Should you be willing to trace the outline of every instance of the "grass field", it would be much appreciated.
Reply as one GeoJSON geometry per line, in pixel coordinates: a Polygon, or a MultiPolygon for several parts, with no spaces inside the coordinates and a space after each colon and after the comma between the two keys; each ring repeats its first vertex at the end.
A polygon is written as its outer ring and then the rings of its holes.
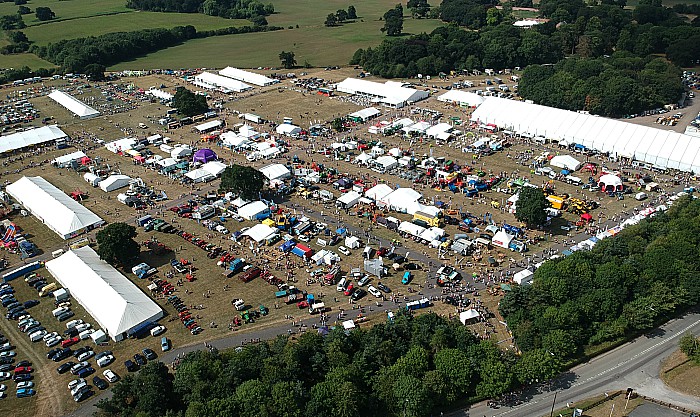
{"type": "MultiPolygon", "coordinates": [[[[50,7],[52,11],[56,14],[56,20],[61,20],[85,17],[131,11],[132,10],[125,7],[126,0],[98,0],[94,1],[80,0],[54,1],[56,0],[31,0],[25,5],[33,11],[38,7],[50,7]]],[[[0,15],[15,14],[19,7],[12,2],[4,2],[0,4],[0,15]]],[[[23,16],[24,23],[28,26],[43,23],[36,19],[34,13],[23,16]]]]}

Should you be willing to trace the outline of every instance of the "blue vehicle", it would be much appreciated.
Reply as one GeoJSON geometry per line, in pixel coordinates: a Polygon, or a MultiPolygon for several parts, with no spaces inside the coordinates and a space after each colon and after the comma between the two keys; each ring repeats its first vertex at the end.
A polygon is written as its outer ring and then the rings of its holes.
{"type": "Polygon", "coordinates": [[[162,351],[166,351],[170,350],[171,347],[170,342],[167,338],[168,337],[162,337],[161,342],[161,347],[162,351]]]}
{"type": "Polygon", "coordinates": [[[23,389],[18,389],[16,394],[17,398],[21,398],[30,397],[36,394],[36,390],[29,388],[21,388],[23,389]]]}
{"type": "Polygon", "coordinates": [[[412,277],[412,275],[410,271],[406,271],[403,275],[402,280],[402,284],[407,285],[411,281],[412,277]]]}

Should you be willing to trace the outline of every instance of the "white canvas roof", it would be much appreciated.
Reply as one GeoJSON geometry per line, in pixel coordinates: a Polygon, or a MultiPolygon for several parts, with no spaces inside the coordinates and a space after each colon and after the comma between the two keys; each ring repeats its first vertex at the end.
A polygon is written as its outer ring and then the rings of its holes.
{"type": "Polygon", "coordinates": [[[522,285],[525,284],[532,282],[532,277],[534,274],[533,272],[527,269],[517,272],[514,276],[514,282],[515,282],[522,285]]]}
{"type": "Polygon", "coordinates": [[[166,101],[170,101],[173,99],[174,95],[165,91],[155,88],[151,88],[145,93],[147,94],[162,100],[166,101]]]}
{"type": "Polygon", "coordinates": [[[451,125],[447,123],[439,123],[435,125],[428,128],[425,132],[425,134],[429,137],[439,137],[444,133],[452,129],[451,125]]]}
{"type": "Polygon", "coordinates": [[[177,164],[177,160],[176,160],[173,158],[165,158],[158,160],[156,163],[163,168],[166,168],[177,164]]]}
{"type": "Polygon", "coordinates": [[[274,84],[279,82],[279,80],[267,77],[263,75],[248,71],[243,70],[236,68],[231,67],[227,67],[218,72],[220,75],[248,83],[260,86],[266,86],[274,84]]]}
{"type": "Polygon", "coordinates": [[[66,138],[69,136],[61,130],[57,125],[49,125],[4,136],[0,136],[0,153],[12,151],[35,145],[53,141],[60,139],[66,138]]]}
{"type": "Polygon", "coordinates": [[[193,154],[193,152],[191,148],[179,146],[174,148],[170,151],[170,156],[175,159],[188,157],[189,156],[193,154]]]}
{"type": "Polygon", "coordinates": [[[125,338],[128,332],[145,322],[154,321],[162,317],[163,313],[162,309],[127,278],[109,264],[102,260],[92,248],[86,246],[79,249],[69,251],[57,258],[46,262],[45,266],[60,284],[69,290],[71,294],[109,335],[113,340],[118,341],[125,338]]]}
{"type": "Polygon", "coordinates": [[[216,128],[222,125],[222,122],[219,120],[214,120],[196,126],[195,128],[201,133],[201,132],[205,132],[216,128]]]}
{"type": "Polygon", "coordinates": [[[272,181],[273,180],[282,180],[291,177],[291,173],[289,169],[285,165],[279,164],[271,164],[266,166],[259,169],[263,174],[267,178],[272,181]]]}
{"type": "Polygon", "coordinates": [[[237,209],[239,215],[249,220],[252,220],[258,214],[268,209],[268,205],[261,201],[256,201],[245,205],[237,209]]]}
{"type": "Polygon", "coordinates": [[[358,118],[364,121],[381,114],[380,110],[374,107],[369,107],[349,114],[349,117],[354,118],[358,118]]]}
{"type": "Polygon", "coordinates": [[[281,124],[276,127],[276,131],[278,134],[292,136],[290,135],[300,134],[301,132],[301,128],[292,124],[282,123],[284,124],[281,124]]]}
{"type": "Polygon", "coordinates": [[[381,203],[399,212],[404,212],[407,210],[408,206],[416,202],[422,198],[422,194],[410,188],[399,188],[387,195],[380,200],[381,203]]]}
{"type": "Polygon", "coordinates": [[[70,197],[41,177],[29,177],[25,176],[6,187],[7,193],[56,233],[64,239],[73,237],[93,227],[104,223],[104,220],[70,197]]]}
{"type": "Polygon", "coordinates": [[[576,159],[569,155],[558,155],[553,157],[550,161],[550,165],[564,169],[572,171],[576,171],[581,167],[582,163],[576,159]]]}
{"type": "Polygon", "coordinates": [[[459,319],[464,325],[468,321],[472,319],[478,318],[480,315],[480,313],[474,309],[469,309],[467,310],[459,313],[459,319]]]}
{"type": "Polygon", "coordinates": [[[81,159],[87,155],[82,151],[77,151],[58,157],[52,161],[59,166],[65,166],[63,165],[68,164],[73,161],[81,159]]]}
{"type": "Polygon", "coordinates": [[[215,178],[210,172],[201,168],[196,169],[186,173],[185,176],[191,180],[196,183],[209,181],[215,178]]]}
{"type": "Polygon", "coordinates": [[[253,143],[249,139],[234,132],[224,132],[220,137],[224,145],[236,148],[241,147],[246,147],[253,143]]]}
{"type": "Polygon", "coordinates": [[[132,138],[122,138],[105,144],[105,147],[110,151],[114,153],[122,152],[126,151],[130,149],[135,145],[137,141],[132,138]]]}
{"type": "Polygon", "coordinates": [[[89,119],[98,116],[100,113],[86,104],[70,95],[58,90],[55,90],[48,95],[49,97],[81,119],[89,119]]]}
{"type": "Polygon", "coordinates": [[[250,85],[241,82],[230,78],[207,72],[195,76],[193,84],[208,89],[221,89],[236,92],[240,92],[252,89],[250,85]]]}
{"type": "Polygon", "coordinates": [[[131,179],[129,176],[120,174],[115,174],[109,176],[103,180],[99,183],[99,187],[106,192],[112,191],[128,186],[131,179]]]}
{"type": "Polygon", "coordinates": [[[426,132],[429,127],[430,129],[430,123],[429,123],[425,121],[421,121],[413,124],[412,125],[403,127],[402,130],[407,133],[410,132],[415,132],[422,133],[426,132]]]}
{"type": "Polygon", "coordinates": [[[357,163],[365,163],[373,159],[372,156],[364,152],[362,152],[355,158],[354,162],[357,163]]]}
{"type": "Polygon", "coordinates": [[[245,124],[239,128],[239,133],[238,131],[239,136],[242,136],[249,139],[253,140],[259,137],[261,135],[251,127],[249,125],[245,124]]]}
{"type": "Polygon", "coordinates": [[[437,97],[437,101],[456,103],[460,105],[465,105],[471,107],[476,107],[484,102],[485,98],[475,93],[466,91],[455,90],[451,90],[437,97]]]}
{"type": "Polygon", "coordinates": [[[210,174],[215,177],[217,177],[226,169],[226,165],[224,163],[217,161],[210,161],[201,166],[201,170],[202,169],[206,171],[210,174]]]}
{"type": "Polygon", "coordinates": [[[385,184],[378,184],[366,191],[364,195],[369,198],[374,199],[372,200],[378,201],[393,191],[391,187],[385,184]]]}
{"type": "Polygon", "coordinates": [[[423,227],[408,221],[403,221],[399,224],[398,231],[403,232],[417,237],[421,235],[426,229],[423,227]]]}
{"type": "Polygon", "coordinates": [[[482,123],[491,123],[508,130],[565,141],[571,144],[577,144],[603,152],[609,152],[616,156],[630,157],[663,168],[669,168],[687,171],[700,172],[700,141],[690,136],[656,128],[638,125],[627,122],[568,111],[519,101],[489,97],[472,113],[472,120],[482,123]]]}
{"type": "Polygon", "coordinates": [[[513,240],[514,236],[509,234],[502,230],[501,230],[496,233],[492,239],[492,243],[496,246],[498,246],[504,248],[508,248],[511,241],[513,240]]]}
{"type": "Polygon", "coordinates": [[[341,203],[347,207],[351,207],[357,203],[361,197],[361,196],[362,195],[355,191],[349,191],[341,195],[337,200],[337,202],[341,203]]]}
{"type": "Polygon", "coordinates": [[[271,235],[278,232],[278,230],[267,225],[262,223],[261,223],[252,227],[241,235],[249,237],[255,241],[258,242],[262,241],[271,235]]]}
{"type": "Polygon", "coordinates": [[[391,156],[387,155],[386,156],[382,156],[378,158],[374,161],[374,163],[382,166],[385,168],[390,168],[397,165],[397,159],[391,156]]]}
{"type": "Polygon", "coordinates": [[[343,81],[335,85],[337,91],[346,93],[376,97],[378,101],[391,106],[398,107],[427,98],[428,92],[411,88],[404,87],[399,83],[388,81],[385,83],[381,83],[359,79],[352,78],[348,78],[343,81]]]}

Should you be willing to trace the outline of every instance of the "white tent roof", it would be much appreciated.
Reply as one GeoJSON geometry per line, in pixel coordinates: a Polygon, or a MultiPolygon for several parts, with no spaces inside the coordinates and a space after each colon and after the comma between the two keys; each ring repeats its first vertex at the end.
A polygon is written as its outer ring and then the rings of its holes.
{"type": "Polygon", "coordinates": [[[193,84],[208,89],[216,89],[220,88],[226,90],[237,92],[240,92],[252,89],[250,85],[241,82],[230,78],[207,72],[195,76],[193,84]]]}
{"type": "Polygon", "coordinates": [[[426,229],[423,227],[408,221],[403,221],[399,224],[398,231],[400,232],[404,232],[416,237],[421,235],[426,229]]]}
{"type": "Polygon", "coordinates": [[[380,102],[395,106],[418,101],[428,97],[428,92],[411,88],[404,87],[399,83],[389,81],[382,83],[352,78],[348,78],[343,81],[335,85],[337,91],[352,94],[364,95],[378,98],[380,102]]]}
{"type": "Polygon", "coordinates": [[[216,177],[210,173],[210,172],[202,168],[197,169],[193,170],[186,173],[185,176],[190,179],[195,183],[200,182],[206,182],[216,177]]]}
{"type": "Polygon", "coordinates": [[[72,161],[81,159],[87,155],[82,151],[77,151],[56,158],[52,161],[55,163],[60,166],[72,162],[72,161]]]}
{"type": "Polygon", "coordinates": [[[254,218],[258,214],[268,209],[268,205],[261,201],[255,201],[238,208],[238,214],[243,217],[250,220],[254,218]]]}
{"type": "Polygon", "coordinates": [[[60,91],[55,90],[48,95],[49,97],[81,119],[89,119],[98,116],[100,113],[86,104],[70,95],[60,91]]]}
{"type": "Polygon", "coordinates": [[[156,163],[163,168],[168,168],[166,167],[172,166],[177,164],[177,160],[176,160],[173,158],[165,158],[158,160],[156,163]]]}
{"type": "Polygon", "coordinates": [[[239,133],[238,131],[239,136],[242,136],[249,139],[255,139],[260,136],[260,134],[247,124],[245,124],[239,128],[239,133]]]}
{"type": "Polygon", "coordinates": [[[364,163],[372,159],[373,159],[372,156],[364,152],[362,152],[355,158],[355,162],[358,163],[364,163]]]}
{"type": "Polygon", "coordinates": [[[391,156],[387,155],[386,156],[382,156],[378,158],[373,162],[386,168],[394,167],[397,163],[397,159],[391,156]]]}
{"type": "Polygon", "coordinates": [[[284,123],[282,124],[281,124],[276,127],[276,131],[278,134],[287,135],[292,135],[301,133],[301,128],[295,125],[291,124],[284,123]]]}
{"type": "Polygon", "coordinates": [[[365,196],[374,200],[377,201],[381,199],[393,191],[392,188],[385,184],[378,184],[371,188],[364,193],[365,196]]]}
{"type": "Polygon", "coordinates": [[[369,107],[349,114],[349,117],[354,118],[359,118],[363,120],[366,120],[373,117],[377,116],[381,114],[380,110],[374,107],[369,107]]]}
{"type": "Polygon", "coordinates": [[[183,158],[189,156],[193,154],[193,152],[191,148],[178,146],[178,147],[173,148],[170,152],[171,157],[176,159],[179,158],[183,158]]]}
{"type": "Polygon", "coordinates": [[[163,316],[163,310],[127,278],[109,264],[102,260],[92,248],[86,246],[79,249],[69,251],[57,258],[46,262],[45,266],[61,285],[69,289],[71,294],[110,336],[113,340],[121,340],[127,332],[145,322],[157,320],[163,316]]]}
{"type": "Polygon", "coordinates": [[[220,137],[224,145],[232,147],[244,147],[252,143],[249,139],[234,132],[224,132],[220,137]]]}
{"type": "Polygon", "coordinates": [[[430,137],[436,137],[440,136],[440,134],[444,133],[452,129],[451,125],[447,123],[439,123],[435,125],[428,128],[425,132],[426,135],[430,137]]]}
{"type": "Polygon", "coordinates": [[[422,133],[426,132],[429,127],[430,129],[430,123],[425,121],[421,121],[413,124],[412,125],[403,127],[402,130],[405,132],[415,132],[422,133]]]}
{"type": "Polygon", "coordinates": [[[244,206],[250,202],[251,201],[244,200],[240,197],[237,197],[237,198],[232,201],[231,200],[231,205],[238,208],[244,206]]]}
{"type": "Polygon", "coordinates": [[[260,86],[266,86],[280,82],[279,80],[267,77],[263,75],[231,67],[227,67],[218,72],[220,75],[248,83],[260,86]]]}
{"type": "Polygon", "coordinates": [[[225,170],[226,166],[224,163],[217,161],[210,161],[201,166],[201,170],[202,169],[206,171],[213,176],[217,177],[225,170]]]}
{"type": "Polygon", "coordinates": [[[480,317],[480,313],[474,309],[468,309],[468,310],[459,313],[459,319],[461,323],[466,324],[467,321],[480,317]]]}
{"type": "Polygon", "coordinates": [[[444,102],[448,102],[457,103],[461,105],[465,105],[471,107],[476,107],[484,102],[485,98],[475,93],[467,91],[455,90],[451,90],[437,97],[437,100],[444,102]]]}
{"type": "Polygon", "coordinates": [[[576,171],[581,167],[582,163],[576,159],[569,155],[558,155],[553,157],[550,161],[550,165],[564,169],[572,171],[576,171]]]}
{"type": "Polygon", "coordinates": [[[195,128],[201,133],[210,130],[214,129],[222,125],[222,122],[219,120],[215,120],[207,122],[206,122],[196,126],[195,128]]]}
{"type": "Polygon", "coordinates": [[[621,178],[615,175],[611,174],[604,174],[606,175],[602,175],[599,179],[599,182],[602,182],[607,185],[618,186],[622,185],[622,181],[621,178]]]}
{"type": "Polygon", "coordinates": [[[422,198],[422,194],[410,188],[399,188],[383,197],[380,201],[383,205],[389,206],[397,211],[406,211],[409,205],[416,202],[422,198]]]}
{"type": "Polygon", "coordinates": [[[65,239],[75,236],[83,232],[88,228],[105,223],[101,218],[70,197],[41,177],[29,177],[25,176],[6,187],[7,193],[60,236],[65,239]]]}
{"type": "Polygon", "coordinates": [[[527,269],[523,269],[522,271],[517,272],[514,276],[514,282],[515,282],[522,285],[522,284],[526,284],[531,282],[532,281],[532,277],[534,274],[533,272],[527,269]]]}
{"type": "Polygon", "coordinates": [[[165,91],[155,88],[151,88],[145,93],[147,94],[157,98],[165,101],[169,101],[173,99],[174,95],[165,91]]]}
{"type": "Polygon", "coordinates": [[[482,123],[492,123],[502,128],[517,132],[543,136],[552,139],[564,140],[570,143],[577,144],[603,152],[610,152],[614,155],[629,157],[663,168],[700,172],[700,141],[688,135],[641,125],[523,102],[492,97],[488,97],[483,104],[476,109],[472,115],[472,120],[482,123]]]}
{"type": "Polygon", "coordinates": [[[122,138],[105,144],[105,147],[110,151],[114,153],[118,153],[120,151],[124,152],[132,148],[136,143],[136,139],[130,138],[122,138]]]}
{"type": "Polygon", "coordinates": [[[259,169],[259,171],[263,173],[264,176],[270,180],[280,180],[292,177],[289,169],[285,165],[281,164],[271,164],[266,166],[259,169]]]}
{"type": "Polygon", "coordinates": [[[4,136],[0,136],[0,153],[2,153],[19,149],[60,139],[67,138],[67,134],[62,131],[57,125],[49,125],[4,136]]]}
{"type": "Polygon", "coordinates": [[[259,242],[265,239],[271,235],[278,232],[278,230],[267,225],[262,223],[261,223],[252,227],[242,234],[242,236],[246,236],[252,239],[257,242],[259,242]]]}
{"type": "Polygon", "coordinates": [[[120,174],[115,174],[109,176],[103,180],[99,183],[99,187],[105,192],[112,191],[117,189],[122,188],[128,185],[131,179],[129,176],[120,174]]]}
{"type": "Polygon", "coordinates": [[[505,248],[508,248],[511,241],[513,240],[514,236],[509,234],[502,230],[501,230],[496,233],[492,239],[492,243],[497,246],[505,248]]]}
{"type": "Polygon", "coordinates": [[[360,198],[361,196],[362,195],[357,192],[352,190],[345,193],[338,198],[337,201],[348,206],[354,205],[360,198]]]}

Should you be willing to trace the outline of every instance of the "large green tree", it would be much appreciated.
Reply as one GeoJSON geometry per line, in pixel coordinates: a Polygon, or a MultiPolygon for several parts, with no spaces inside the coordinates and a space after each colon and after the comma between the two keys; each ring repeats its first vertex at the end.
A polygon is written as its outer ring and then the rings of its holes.
{"type": "Polygon", "coordinates": [[[208,110],[208,105],[206,101],[206,97],[202,95],[196,94],[189,90],[183,87],[179,87],[174,95],[172,105],[177,109],[179,114],[186,116],[192,116],[204,113],[208,110]]]}
{"type": "Polygon", "coordinates": [[[51,20],[55,18],[55,13],[48,7],[37,7],[35,10],[35,14],[37,19],[41,21],[44,21],[51,20]]]}
{"type": "Polygon", "coordinates": [[[522,187],[519,194],[515,216],[518,220],[525,223],[530,227],[536,227],[544,225],[546,221],[546,214],[545,209],[550,206],[543,193],[539,188],[527,187],[522,187]]]}
{"type": "Polygon", "coordinates": [[[260,193],[265,183],[265,176],[259,171],[252,167],[237,165],[233,165],[226,168],[223,172],[221,178],[220,191],[227,192],[233,192],[240,195],[241,198],[249,200],[258,198],[260,193]]]}
{"type": "Polygon", "coordinates": [[[135,227],[124,223],[117,222],[108,225],[99,231],[96,236],[98,247],[96,253],[105,261],[112,264],[119,264],[125,266],[134,260],[138,255],[140,251],[139,245],[134,239],[137,235],[135,227]]]}
{"type": "Polygon", "coordinates": [[[381,31],[386,33],[389,36],[398,36],[402,34],[403,28],[403,8],[401,4],[397,4],[394,8],[386,12],[383,17],[384,19],[384,25],[381,29],[381,31]]]}
{"type": "Polygon", "coordinates": [[[286,69],[290,69],[294,68],[297,64],[297,62],[295,58],[295,53],[291,51],[287,52],[288,51],[283,51],[279,54],[279,58],[283,67],[286,69]]]}

